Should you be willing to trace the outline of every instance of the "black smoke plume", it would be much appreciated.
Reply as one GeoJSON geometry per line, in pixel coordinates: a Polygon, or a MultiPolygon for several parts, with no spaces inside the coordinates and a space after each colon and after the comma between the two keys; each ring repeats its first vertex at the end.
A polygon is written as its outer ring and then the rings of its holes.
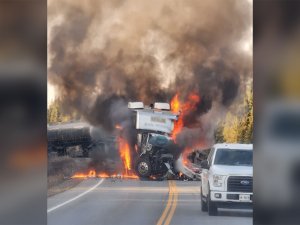
{"type": "Polygon", "coordinates": [[[95,126],[100,126],[108,131],[112,131],[117,123],[127,127],[131,117],[126,107],[128,101],[142,101],[147,104],[159,101],[169,102],[177,92],[183,101],[192,92],[200,96],[201,100],[194,111],[184,117],[186,126],[184,130],[186,138],[180,138],[183,146],[187,139],[193,143],[195,139],[212,139],[211,133],[217,123],[226,111],[243,91],[246,83],[252,76],[252,55],[243,50],[243,44],[251,37],[252,19],[251,5],[249,1],[233,0],[206,0],[202,1],[194,0],[139,1],[135,0],[122,1],[118,0],[106,1],[96,0],[80,1],[66,0],[62,1],[50,0],[48,9],[49,21],[49,82],[56,87],[60,98],[64,101],[65,110],[76,110],[88,121],[95,126]]]}

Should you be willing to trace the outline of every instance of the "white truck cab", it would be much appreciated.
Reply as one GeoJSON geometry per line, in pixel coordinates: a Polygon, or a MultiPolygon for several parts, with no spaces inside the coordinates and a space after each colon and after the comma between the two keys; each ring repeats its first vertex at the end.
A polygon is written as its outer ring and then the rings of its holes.
{"type": "Polygon", "coordinates": [[[253,184],[253,144],[215,144],[211,149],[207,159],[201,162],[202,171],[201,176],[201,185],[200,189],[201,193],[201,211],[208,211],[209,215],[218,215],[218,208],[252,208],[253,184]]]}

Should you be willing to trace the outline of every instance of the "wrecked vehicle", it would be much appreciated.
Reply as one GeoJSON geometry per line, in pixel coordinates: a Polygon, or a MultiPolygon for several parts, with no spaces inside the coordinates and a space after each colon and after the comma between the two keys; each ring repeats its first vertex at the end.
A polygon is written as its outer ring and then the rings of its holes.
{"type": "Polygon", "coordinates": [[[176,146],[171,137],[174,125],[174,121],[178,120],[178,115],[171,112],[169,103],[155,103],[149,107],[145,107],[142,102],[128,102],[128,108],[132,110],[134,114],[134,121],[137,132],[137,136],[136,149],[138,156],[135,161],[135,170],[137,175],[142,178],[156,177],[162,179],[177,173],[175,169],[175,157],[174,152],[176,152],[176,146]]]}
{"type": "Polygon", "coordinates": [[[64,123],[52,125],[47,125],[48,148],[48,153],[56,153],[60,156],[69,155],[68,149],[73,147],[77,147],[80,151],[81,156],[86,157],[88,156],[88,152],[92,143],[93,145],[92,138],[90,132],[91,127],[87,124],[82,122],[72,122],[68,123],[64,123]]]}

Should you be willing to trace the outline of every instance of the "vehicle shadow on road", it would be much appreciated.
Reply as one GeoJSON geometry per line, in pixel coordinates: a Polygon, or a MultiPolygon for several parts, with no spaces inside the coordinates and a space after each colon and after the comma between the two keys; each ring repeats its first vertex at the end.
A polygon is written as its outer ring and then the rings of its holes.
{"type": "Polygon", "coordinates": [[[246,210],[240,211],[242,210],[230,210],[222,209],[218,209],[218,216],[222,216],[237,217],[253,217],[253,210],[246,210]]]}

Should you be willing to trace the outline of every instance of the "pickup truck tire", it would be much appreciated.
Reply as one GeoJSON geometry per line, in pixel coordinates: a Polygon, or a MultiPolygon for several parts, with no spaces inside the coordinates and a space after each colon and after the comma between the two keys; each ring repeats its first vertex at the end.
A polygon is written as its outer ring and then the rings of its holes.
{"type": "Polygon", "coordinates": [[[216,216],[218,215],[218,211],[216,203],[212,202],[210,198],[210,191],[209,194],[207,198],[207,202],[208,212],[209,216],[216,216]]]}
{"type": "Polygon", "coordinates": [[[142,178],[149,178],[151,174],[151,170],[152,170],[150,162],[148,158],[149,157],[140,157],[137,161],[135,166],[135,170],[138,176],[142,178]]]}
{"type": "Polygon", "coordinates": [[[202,193],[202,188],[200,188],[201,196],[201,211],[203,212],[207,212],[208,210],[207,202],[204,201],[204,197],[202,193]]]}

